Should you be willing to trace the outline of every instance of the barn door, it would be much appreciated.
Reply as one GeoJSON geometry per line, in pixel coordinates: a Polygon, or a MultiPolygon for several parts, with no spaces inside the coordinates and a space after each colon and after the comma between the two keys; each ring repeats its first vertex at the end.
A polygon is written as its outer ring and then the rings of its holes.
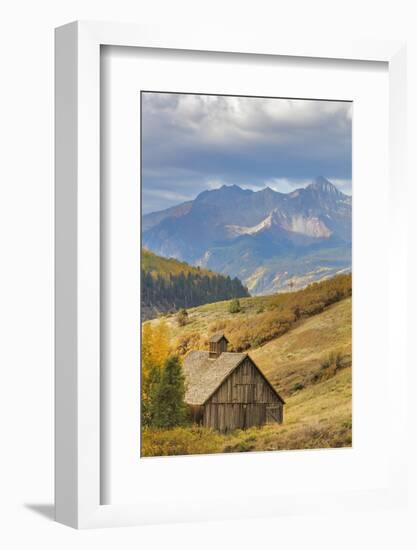
{"type": "Polygon", "coordinates": [[[266,413],[266,422],[269,423],[280,423],[281,421],[281,415],[280,408],[281,407],[273,405],[275,406],[267,406],[266,413]]]}

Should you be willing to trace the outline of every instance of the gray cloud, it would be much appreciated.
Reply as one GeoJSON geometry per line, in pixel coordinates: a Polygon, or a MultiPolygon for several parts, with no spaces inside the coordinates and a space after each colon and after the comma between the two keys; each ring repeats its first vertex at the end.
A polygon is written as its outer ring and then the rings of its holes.
{"type": "Polygon", "coordinates": [[[226,184],[236,184],[256,190],[268,185],[280,191],[307,185],[316,175],[324,175],[346,192],[350,192],[351,170],[351,103],[342,102],[234,97],[180,94],[142,93],[142,187],[144,212],[165,208],[194,197],[203,190],[226,184]]]}

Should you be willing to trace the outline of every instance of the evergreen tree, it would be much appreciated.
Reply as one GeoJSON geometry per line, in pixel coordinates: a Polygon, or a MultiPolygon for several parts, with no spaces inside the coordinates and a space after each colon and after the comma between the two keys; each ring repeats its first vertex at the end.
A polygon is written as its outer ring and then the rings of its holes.
{"type": "Polygon", "coordinates": [[[152,425],[161,428],[170,428],[176,426],[185,424],[187,419],[186,409],[186,405],[184,401],[185,393],[185,381],[179,357],[177,355],[168,357],[165,363],[160,382],[157,386],[152,404],[151,413],[152,425]]]}
{"type": "Polygon", "coordinates": [[[141,408],[142,414],[142,424],[145,426],[149,426],[153,425],[153,413],[155,400],[161,380],[161,369],[155,365],[150,368],[148,376],[142,380],[142,398],[141,402],[142,406],[141,408]]]}
{"type": "Polygon", "coordinates": [[[170,273],[164,276],[156,273],[147,272],[142,270],[142,282],[141,297],[142,305],[158,311],[166,311],[192,307],[227,299],[245,297],[249,296],[248,290],[244,287],[239,279],[217,274],[209,276],[198,271],[194,272],[181,272],[177,274],[170,273]]]}

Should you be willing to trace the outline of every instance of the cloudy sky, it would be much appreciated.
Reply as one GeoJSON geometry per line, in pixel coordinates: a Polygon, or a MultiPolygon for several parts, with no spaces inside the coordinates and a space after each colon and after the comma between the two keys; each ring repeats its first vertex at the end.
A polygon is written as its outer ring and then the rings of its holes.
{"type": "Polygon", "coordinates": [[[330,101],[275,99],[157,93],[142,93],[142,205],[144,213],[160,210],[196,197],[203,190],[234,184],[254,190],[260,190],[267,186],[282,192],[305,186],[318,175],[325,176],[347,194],[351,194],[351,103],[330,101]]]}

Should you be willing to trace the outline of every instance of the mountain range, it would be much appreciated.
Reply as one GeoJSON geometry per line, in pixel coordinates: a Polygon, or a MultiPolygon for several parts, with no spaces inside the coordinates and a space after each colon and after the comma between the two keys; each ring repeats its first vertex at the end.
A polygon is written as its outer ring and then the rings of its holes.
{"type": "Polygon", "coordinates": [[[142,245],[159,255],[173,258],[238,278],[246,285],[252,294],[267,294],[292,288],[300,288],[313,281],[351,270],[352,198],[341,191],[326,178],[319,176],[307,187],[297,189],[289,193],[280,193],[268,187],[259,191],[244,189],[236,185],[226,186],[202,192],[194,199],[162,211],[147,214],[142,217],[142,245]]]}

